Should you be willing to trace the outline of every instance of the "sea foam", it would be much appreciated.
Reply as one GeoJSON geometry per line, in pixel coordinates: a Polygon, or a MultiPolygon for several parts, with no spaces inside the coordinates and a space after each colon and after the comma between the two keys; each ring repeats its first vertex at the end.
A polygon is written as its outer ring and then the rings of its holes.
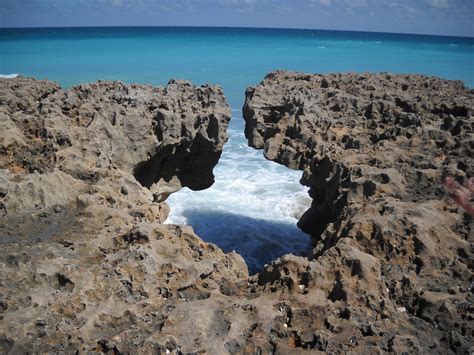
{"type": "Polygon", "coordinates": [[[9,79],[18,77],[20,75],[16,73],[12,73],[14,74],[0,74],[0,78],[5,78],[9,79]]]}
{"type": "Polygon", "coordinates": [[[307,188],[299,184],[302,172],[292,170],[264,158],[262,152],[248,147],[241,125],[241,116],[232,119],[229,131],[229,142],[225,145],[223,155],[214,170],[216,181],[212,187],[204,191],[196,192],[184,189],[170,196],[168,200],[171,212],[166,224],[191,225],[202,239],[217,245],[227,252],[235,250],[243,256],[247,263],[251,273],[258,271],[263,265],[289,252],[297,254],[309,249],[309,236],[303,233],[295,225],[301,215],[309,206],[311,201],[307,192],[307,188]]]}

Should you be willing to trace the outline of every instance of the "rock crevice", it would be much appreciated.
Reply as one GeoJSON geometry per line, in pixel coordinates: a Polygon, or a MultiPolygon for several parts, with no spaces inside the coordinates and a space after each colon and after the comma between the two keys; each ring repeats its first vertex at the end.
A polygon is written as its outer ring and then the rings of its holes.
{"type": "MultiPolygon", "coordinates": [[[[0,140],[0,353],[47,352],[135,352],[139,349],[145,352],[171,351],[181,347],[187,351],[198,351],[203,345],[195,342],[196,336],[204,339],[217,332],[226,332],[226,318],[214,330],[211,314],[201,320],[200,335],[174,339],[175,335],[185,330],[197,302],[208,301],[209,307],[218,310],[225,296],[219,291],[224,280],[239,290],[248,276],[247,266],[241,257],[234,253],[225,254],[216,246],[204,243],[190,228],[163,224],[169,212],[164,201],[169,194],[185,186],[196,190],[208,187],[215,181],[212,170],[219,158],[226,140],[230,109],[219,86],[196,86],[184,81],[170,81],[165,88],[109,81],[77,86],[64,91],[54,83],[19,77],[15,79],[0,79],[0,125],[3,130],[0,140]]],[[[218,353],[224,352],[224,347],[216,343],[206,348],[218,353]]]]}
{"type": "MultiPolygon", "coordinates": [[[[298,226],[311,235],[314,247],[309,256],[311,268],[320,268],[310,274],[314,280],[322,273],[335,282],[327,295],[332,303],[330,309],[338,309],[347,315],[341,329],[349,329],[364,321],[376,328],[370,331],[362,329],[362,335],[370,333],[375,338],[398,330],[398,334],[383,345],[377,341],[378,347],[386,351],[439,351],[467,352],[472,341],[471,327],[472,313],[463,306],[471,303],[472,260],[472,218],[455,205],[444,192],[441,181],[443,175],[449,174],[465,185],[473,173],[474,93],[460,82],[418,75],[368,74],[338,74],[316,75],[281,71],[268,74],[260,84],[247,90],[243,113],[246,125],[245,132],[250,146],[264,150],[265,157],[294,169],[303,170],[302,184],[310,187],[309,193],[313,200],[311,208],[301,216],[298,226]],[[429,329],[426,338],[420,335],[429,329]]],[[[295,276],[308,268],[307,262],[284,260],[271,265],[269,270],[287,270],[295,276]]],[[[356,339],[359,349],[369,350],[362,339],[356,339]]],[[[309,292],[324,288],[324,282],[316,285],[309,292]]],[[[273,282],[280,283],[283,275],[278,274],[273,282]]],[[[339,337],[333,334],[329,344],[339,337]]],[[[259,277],[268,273],[264,270],[259,277]]]]}
{"type": "Polygon", "coordinates": [[[270,74],[261,85],[249,90],[245,107],[246,133],[254,147],[263,148],[267,157],[303,172],[302,182],[310,187],[313,204],[299,224],[313,236],[314,248],[305,256],[285,255],[266,266],[259,274],[250,277],[242,257],[202,241],[190,227],[163,224],[168,212],[165,197],[183,186],[197,190],[212,184],[212,167],[220,156],[230,113],[220,88],[212,86],[196,87],[187,82],[171,81],[166,88],[109,82],[81,85],[65,91],[53,83],[23,78],[0,81],[0,156],[0,352],[101,353],[260,353],[329,352],[466,353],[472,343],[472,220],[452,203],[439,186],[439,175],[445,170],[460,180],[472,175],[472,93],[460,83],[425,77],[381,74],[312,75],[280,72],[270,74]]]}

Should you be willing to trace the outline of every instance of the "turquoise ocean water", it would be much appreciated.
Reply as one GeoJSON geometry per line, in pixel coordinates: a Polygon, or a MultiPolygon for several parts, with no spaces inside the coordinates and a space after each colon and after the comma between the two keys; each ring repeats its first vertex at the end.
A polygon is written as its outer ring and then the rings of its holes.
{"type": "Polygon", "coordinates": [[[309,204],[305,188],[299,185],[300,173],[264,160],[261,153],[247,147],[243,132],[242,108],[246,88],[259,82],[268,71],[284,69],[318,73],[355,71],[360,72],[387,71],[401,73],[419,73],[463,80],[469,87],[474,87],[474,38],[466,38],[335,31],[306,30],[205,28],[61,28],[39,29],[0,29],[0,74],[18,73],[57,81],[65,87],[101,79],[108,79],[164,85],[171,78],[188,79],[197,84],[212,83],[222,85],[233,111],[229,140],[221,160],[215,170],[216,184],[204,192],[192,192],[185,189],[171,196],[169,200],[171,207],[170,223],[191,224],[203,239],[217,244],[226,251],[235,250],[242,254],[253,272],[274,258],[287,252],[297,252],[308,247],[308,237],[300,232],[295,225],[298,217],[309,204]]]}

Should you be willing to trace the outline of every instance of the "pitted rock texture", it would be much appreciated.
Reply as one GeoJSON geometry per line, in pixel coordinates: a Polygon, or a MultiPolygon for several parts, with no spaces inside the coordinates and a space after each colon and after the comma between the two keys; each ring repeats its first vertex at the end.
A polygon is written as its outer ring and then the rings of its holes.
{"type": "Polygon", "coordinates": [[[307,327],[317,349],[329,351],[337,350],[454,353],[470,353],[473,340],[473,225],[471,217],[451,201],[443,189],[441,179],[444,174],[450,174],[463,184],[474,174],[474,93],[460,82],[416,75],[370,74],[338,74],[316,75],[280,71],[269,74],[258,86],[247,89],[243,113],[246,124],[245,133],[251,146],[263,149],[266,157],[294,169],[303,169],[302,183],[310,187],[312,205],[299,221],[300,228],[312,236],[314,247],[307,259],[283,258],[262,271],[258,278],[277,290],[285,283],[296,289],[300,283],[313,296],[308,303],[316,306],[319,295],[323,300],[324,313],[307,317],[314,323],[307,327]],[[334,318],[325,317],[333,312],[334,318]]]}
{"type": "Polygon", "coordinates": [[[54,83],[26,78],[2,79],[0,97],[3,135],[0,142],[2,151],[2,167],[16,172],[45,173],[58,170],[86,182],[102,179],[111,170],[133,173],[139,182],[157,194],[174,192],[185,186],[195,190],[207,189],[214,181],[212,170],[217,163],[227,138],[226,131],[231,114],[221,88],[209,86],[195,87],[189,82],[171,80],[165,88],[134,84],[128,86],[120,82],[101,82],[77,86],[65,91],[54,83]]]}
{"type": "Polygon", "coordinates": [[[109,82],[81,85],[65,91],[54,83],[25,78],[0,79],[0,212],[0,353],[99,352],[135,351],[141,348],[144,352],[173,350],[180,346],[190,350],[213,349],[217,354],[225,350],[221,341],[204,347],[198,337],[224,337],[228,325],[219,308],[211,306],[226,298],[220,289],[228,283],[236,293],[245,283],[249,273],[243,259],[235,253],[224,254],[220,249],[199,239],[190,228],[162,224],[168,215],[168,207],[162,199],[182,186],[198,189],[206,188],[213,183],[212,167],[217,163],[226,139],[230,111],[221,89],[213,86],[196,87],[185,81],[171,81],[165,88],[109,82]],[[191,309],[211,310],[205,318],[191,322],[194,313],[191,309]],[[195,332],[185,339],[175,339],[190,323],[195,332]],[[203,303],[212,305],[200,309],[203,303]]]}
{"type": "MultiPolygon", "coordinates": [[[[470,284],[472,261],[469,246],[470,222],[448,200],[410,201],[411,212],[407,213],[407,202],[392,196],[384,208],[369,197],[360,197],[341,209],[340,220],[328,226],[319,246],[307,257],[288,255],[278,259],[250,279],[244,261],[235,253],[224,254],[220,249],[199,239],[190,228],[163,224],[168,210],[162,199],[186,180],[183,176],[168,179],[160,169],[173,172],[177,167],[197,167],[194,154],[180,163],[183,151],[197,144],[213,131],[206,112],[212,111],[220,123],[226,109],[221,95],[213,89],[207,104],[199,101],[193,87],[188,84],[174,91],[180,99],[170,100],[180,107],[193,107],[196,134],[188,132],[171,109],[160,124],[163,129],[147,131],[132,113],[147,121],[140,108],[150,107],[149,100],[162,100],[152,95],[138,103],[132,86],[115,83],[100,83],[81,87],[91,89],[86,95],[80,86],[64,93],[54,84],[26,79],[0,82],[1,124],[7,134],[1,135],[0,210],[0,353],[147,353],[272,354],[333,352],[382,353],[387,352],[430,353],[467,352],[471,341],[472,306],[470,284]],[[149,143],[171,135],[176,145],[165,161],[155,158],[164,144],[146,148],[149,143]],[[127,128],[112,124],[115,102],[125,110],[119,122],[129,122],[127,128]],[[125,88],[119,99],[110,99],[102,85],[125,88]],[[74,106],[86,108],[65,110],[68,92],[82,103],[74,106]],[[150,184],[143,180],[146,163],[155,182],[150,184]]],[[[204,186],[198,169],[190,175],[200,182],[195,188],[204,186]]]]}

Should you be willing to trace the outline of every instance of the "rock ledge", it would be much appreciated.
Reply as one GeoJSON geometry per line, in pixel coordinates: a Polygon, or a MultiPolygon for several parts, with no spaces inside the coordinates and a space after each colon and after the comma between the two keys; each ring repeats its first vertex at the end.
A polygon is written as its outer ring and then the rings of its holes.
{"type": "Polygon", "coordinates": [[[474,159],[474,94],[460,82],[418,75],[368,74],[337,74],[317,75],[280,71],[268,74],[260,84],[247,90],[243,113],[246,124],[245,131],[250,146],[264,150],[266,158],[303,171],[302,183],[310,187],[312,205],[299,221],[300,228],[312,236],[314,247],[307,261],[279,261],[261,273],[259,277],[280,284],[283,270],[292,270],[293,274],[307,274],[309,292],[327,292],[330,306],[326,310],[337,315],[322,327],[333,334],[326,338],[329,344],[339,339],[339,346],[327,346],[324,350],[344,349],[344,340],[334,333],[354,336],[354,343],[345,345],[367,353],[374,345],[385,351],[468,353],[472,342],[472,293],[473,247],[472,218],[454,205],[445,194],[441,182],[442,174],[450,174],[463,184],[473,175],[474,159]],[[320,282],[322,278],[333,283],[320,282]]]}

